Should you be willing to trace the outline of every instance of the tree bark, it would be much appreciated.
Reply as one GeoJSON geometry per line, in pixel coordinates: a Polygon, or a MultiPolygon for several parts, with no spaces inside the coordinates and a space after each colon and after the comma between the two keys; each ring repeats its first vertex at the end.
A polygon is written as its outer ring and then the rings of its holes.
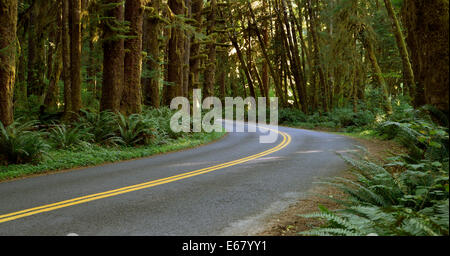
{"type": "Polygon", "coordinates": [[[142,99],[141,82],[142,58],[142,36],[143,14],[143,9],[141,5],[141,0],[126,0],[125,5],[125,20],[129,22],[130,30],[129,34],[130,38],[125,41],[124,74],[124,85],[121,102],[121,112],[127,115],[141,112],[141,103],[142,99]]]}
{"type": "Polygon", "coordinates": [[[159,108],[160,104],[159,82],[160,78],[160,70],[161,70],[159,61],[160,55],[160,46],[159,39],[161,31],[161,27],[159,19],[159,11],[161,3],[161,0],[154,0],[148,5],[153,8],[153,12],[148,14],[144,21],[144,44],[143,42],[144,49],[147,53],[147,57],[145,63],[148,70],[150,72],[149,77],[144,78],[143,90],[144,94],[144,104],[152,107],[159,108]]]}
{"type": "Polygon", "coordinates": [[[310,32],[312,39],[313,46],[314,69],[316,70],[319,77],[320,87],[322,92],[321,95],[322,104],[322,108],[324,112],[328,112],[329,109],[326,92],[327,83],[325,79],[325,75],[320,58],[320,48],[318,36],[316,29],[318,28],[316,22],[316,17],[312,5],[312,0],[307,0],[307,8],[310,20],[310,32]]]}
{"type": "MultiPolygon", "coordinates": [[[[118,35],[117,28],[124,19],[123,5],[119,4],[114,8],[106,12],[106,16],[111,17],[113,19],[103,21],[103,74],[102,95],[100,103],[100,110],[103,111],[108,110],[116,112],[120,112],[120,104],[124,75],[124,40],[118,35]]],[[[108,0],[107,3],[121,3],[121,0],[108,0]]]]}
{"type": "Polygon", "coordinates": [[[411,51],[411,56],[416,84],[416,94],[414,102],[416,106],[430,104],[447,113],[449,112],[449,2],[446,0],[429,0],[425,1],[415,0],[405,0],[403,7],[402,14],[407,31],[407,36],[406,41],[411,51]]]}
{"type": "Polygon", "coordinates": [[[0,121],[5,126],[10,125],[13,121],[13,96],[15,79],[16,51],[17,37],[16,33],[18,5],[17,0],[2,0],[0,3],[0,121]]]}
{"type": "MultiPolygon", "coordinates": [[[[171,34],[168,45],[168,49],[167,80],[169,83],[166,87],[164,91],[164,95],[163,100],[164,105],[169,106],[173,98],[178,96],[182,96],[183,76],[183,64],[184,42],[184,33],[182,29],[178,26],[171,27],[171,34]]],[[[184,5],[183,0],[169,0],[168,3],[170,10],[176,15],[180,15],[184,14],[184,5]]],[[[178,19],[175,16],[174,19],[178,19]]]]}
{"type": "Polygon", "coordinates": [[[64,114],[66,119],[68,117],[72,109],[72,100],[70,70],[70,64],[71,66],[70,57],[70,33],[69,10],[69,0],[62,0],[62,50],[63,70],[64,92],[64,114]]]}
{"type": "MultiPolygon", "coordinates": [[[[255,26],[255,28],[259,44],[264,57],[268,64],[270,73],[274,81],[275,86],[277,94],[277,96],[281,98],[281,105],[285,105],[287,104],[287,100],[284,96],[282,92],[281,83],[280,77],[276,75],[275,70],[273,66],[270,62],[270,59],[267,52],[265,44],[259,29],[258,30],[258,26],[255,26]]],[[[250,3],[251,2],[247,2],[250,13],[253,23],[257,24],[256,23],[256,18],[250,3]]]]}
{"type": "Polygon", "coordinates": [[[53,112],[58,110],[59,88],[58,84],[63,67],[62,54],[61,39],[62,33],[60,28],[62,24],[62,20],[60,18],[58,21],[59,25],[55,34],[55,51],[56,53],[53,61],[49,61],[50,65],[53,65],[50,72],[49,77],[49,84],[46,95],[45,94],[44,104],[49,111],[53,112]]]}
{"type": "Polygon", "coordinates": [[[217,6],[216,4],[216,0],[210,0],[210,9],[207,18],[207,34],[211,42],[206,46],[207,50],[208,58],[204,74],[204,85],[203,92],[205,98],[214,95],[215,76],[216,66],[216,44],[215,46],[216,40],[215,26],[216,18],[216,10],[217,6]]]}
{"type": "MultiPolygon", "coordinates": [[[[191,54],[190,55],[192,33],[187,30],[183,32],[185,37],[184,40],[183,65],[183,80],[182,91],[183,89],[182,95],[186,97],[189,95],[189,84],[190,66],[189,62],[191,54]]],[[[184,0],[185,2],[185,17],[189,19],[191,18],[192,14],[192,0],[184,0]]]]}
{"type": "MultiPolygon", "coordinates": [[[[199,39],[195,35],[191,37],[190,50],[189,70],[190,68],[189,83],[190,89],[198,88],[200,87],[199,78],[201,60],[200,55],[200,46],[199,39]]],[[[199,33],[202,31],[202,18],[203,4],[203,0],[192,0],[192,13],[193,19],[195,19],[197,24],[196,25],[196,32],[199,33]]]]}
{"type": "Polygon", "coordinates": [[[78,114],[81,108],[81,56],[82,46],[81,23],[81,0],[71,0],[69,4],[70,12],[70,60],[71,64],[70,66],[72,107],[71,110],[73,113],[78,114]]]}
{"type": "Polygon", "coordinates": [[[368,38],[366,34],[368,32],[364,31],[361,31],[360,34],[361,39],[365,49],[366,49],[368,58],[371,64],[372,68],[373,75],[378,84],[381,88],[383,92],[383,101],[382,105],[384,109],[388,114],[392,114],[392,106],[389,97],[389,91],[388,86],[384,78],[383,79],[383,74],[378,62],[377,58],[375,54],[375,51],[371,42],[368,38]]]}
{"type": "MultiPolygon", "coordinates": [[[[263,96],[265,97],[269,97],[269,82],[268,65],[267,60],[264,59],[262,62],[262,76],[261,74],[262,86],[264,91],[263,96]]],[[[265,45],[268,45],[269,40],[269,36],[268,29],[269,31],[268,24],[268,23],[265,19],[263,22],[263,32],[262,30],[263,36],[263,41],[265,45]]],[[[263,9],[266,10],[267,6],[267,0],[263,0],[263,9]]],[[[267,101],[267,104],[269,104],[269,101],[267,101]]]]}
{"type": "Polygon", "coordinates": [[[415,84],[414,75],[408,52],[403,34],[401,30],[400,23],[395,13],[394,9],[392,5],[391,0],[384,0],[385,6],[392,23],[393,33],[395,37],[396,41],[402,61],[404,78],[404,85],[409,92],[411,97],[414,98],[415,94],[415,84]]]}

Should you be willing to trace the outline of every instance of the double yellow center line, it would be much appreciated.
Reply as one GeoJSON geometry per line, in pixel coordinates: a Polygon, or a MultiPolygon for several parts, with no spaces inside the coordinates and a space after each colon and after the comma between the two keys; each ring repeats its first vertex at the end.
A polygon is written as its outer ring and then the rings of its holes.
{"type": "Polygon", "coordinates": [[[120,188],[99,193],[88,195],[54,203],[40,206],[23,210],[2,215],[0,215],[0,223],[14,220],[28,216],[37,214],[84,203],[100,199],[114,196],[148,188],[192,177],[211,172],[217,170],[236,165],[260,158],[283,149],[291,142],[291,138],[289,134],[277,130],[261,127],[261,128],[273,131],[283,136],[282,142],[275,147],[254,155],[217,165],[205,168],[168,177],[134,185],[120,188]]]}

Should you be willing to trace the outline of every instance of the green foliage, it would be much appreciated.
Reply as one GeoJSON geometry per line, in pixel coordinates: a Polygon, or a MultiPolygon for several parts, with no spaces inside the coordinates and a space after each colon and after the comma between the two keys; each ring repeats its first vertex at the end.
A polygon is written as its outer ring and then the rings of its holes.
{"type": "Polygon", "coordinates": [[[306,122],[307,118],[307,117],[301,110],[297,109],[283,108],[284,109],[280,109],[278,115],[280,124],[297,124],[302,122],[306,122]]]}
{"type": "Polygon", "coordinates": [[[75,150],[71,149],[51,150],[48,153],[48,157],[44,158],[39,162],[35,164],[11,164],[7,166],[0,165],[0,181],[24,176],[28,175],[60,170],[75,168],[85,166],[90,166],[132,159],[145,157],[157,154],[189,148],[213,141],[222,137],[225,133],[197,133],[188,138],[179,138],[175,140],[168,141],[161,145],[149,145],[137,147],[105,147],[94,144],[90,147],[79,147],[75,150]]]}
{"type": "Polygon", "coordinates": [[[319,114],[317,112],[308,116],[298,109],[279,109],[279,125],[298,126],[305,128],[323,127],[327,128],[344,129],[351,129],[364,127],[372,125],[375,121],[375,117],[373,113],[367,110],[361,110],[355,113],[352,108],[345,107],[347,108],[337,108],[328,113],[319,114]]]}
{"type": "Polygon", "coordinates": [[[11,163],[16,164],[34,162],[39,161],[43,155],[49,150],[49,146],[42,138],[43,133],[35,130],[37,129],[37,122],[33,121],[20,123],[20,119],[5,128],[0,121],[0,160],[6,161],[6,163],[11,163]]]}
{"type": "Polygon", "coordinates": [[[64,124],[56,125],[50,128],[48,137],[51,144],[53,148],[58,149],[66,149],[80,147],[87,147],[91,146],[90,143],[93,139],[93,134],[89,133],[88,129],[84,129],[79,127],[71,127],[64,124]]]}
{"type": "Polygon", "coordinates": [[[428,121],[417,119],[415,119],[408,122],[396,122],[388,121],[379,125],[376,130],[380,135],[384,136],[388,139],[395,139],[408,148],[413,158],[426,157],[432,159],[440,159],[449,155],[449,142],[448,129],[443,127],[438,126],[428,121]]]}
{"type": "Polygon", "coordinates": [[[328,179],[320,183],[335,187],[344,192],[346,196],[343,200],[334,200],[340,203],[344,208],[335,212],[331,212],[325,209],[321,209],[321,213],[302,216],[308,218],[320,218],[326,220],[326,225],[300,234],[307,235],[367,235],[371,234],[384,235],[432,236],[449,234],[449,177],[448,136],[447,129],[420,119],[415,119],[405,123],[389,121],[381,124],[379,128],[390,138],[403,138],[405,145],[409,145],[412,155],[400,155],[386,159],[390,162],[384,166],[378,165],[363,158],[357,159],[346,156],[341,157],[354,167],[351,172],[355,179],[336,178],[328,179]]]}
{"type": "Polygon", "coordinates": [[[80,128],[86,130],[86,132],[93,135],[93,141],[100,145],[111,146],[115,146],[119,144],[123,144],[123,140],[117,135],[119,130],[116,119],[116,115],[112,112],[106,111],[99,113],[90,112],[82,110],[83,115],[80,118],[80,128]]]}
{"type": "MultiPolygon", "coordinates": [[[[158,143],[161,144],[166,142],[172,139],[177,139],[189,135],[182,132],[178,133],[173,132],[170,126],[170,120],[175,111],[167,107],[161,107],[159,108],[147,108],[143,111],[143,115],[144,115],[146,119],[152,120],[153,127],[155,130],[155,137],[154,143],[158,143]]],[[[191,122],[192,124],[192,119],[191,122]]]]}
{"type": "Polygon", "coordinates": [[[122,139],[123,143],[128,146],[145,145],[149,144],[157,135],[155,127],[155,123],[153,119],[148,118],[147,119],[145,115],[133,114],[129,116],[125,116],[119,113],[117,117],[118,117],[118,127],[119,135],[122,139]]]}

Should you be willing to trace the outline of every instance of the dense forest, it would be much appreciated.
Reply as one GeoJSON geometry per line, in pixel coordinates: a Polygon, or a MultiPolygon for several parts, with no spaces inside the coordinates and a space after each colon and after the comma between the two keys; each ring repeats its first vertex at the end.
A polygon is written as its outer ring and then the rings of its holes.
{"type": "Polygon", "coordinates": [[[327,229],[309,234],[368,234],[364,230],[390,235],[448,235],[448,147],[449,81],[449,0],[0,0],[0,168],[0,180],[48,170],[57,170],[134,158],[197,145],[219,138],[223,133],[182,134],[171,131],[169,121],[174,112],[168,108],[173,98],[183,96],[193,100],[193,89],[202,89],[202,97],[278,97],[280,124],[304,128],[326,127],[349,132],[371,130],[385,139],[397,139],[408,151],[408,156],[397,156],[389,167],[396,170],[392,173],[369,163],[345,159],[362,172],[359,191],[344,189],[354,200],[345,204],[353,213],[362,210],[354,206],[374,207],[362,215],[375,217],[382,212],[393,216],[381,218],[387,223],[373,221],[359,229],[349,224],[353,219],[359,225],[360,219],[337,217],[325,210],[322,214],[311,216],[326,218],[337,229],[327,229]],[[402,176],[397,176],[398,170],[403,170],[402,176]]]}
{"type": "Polygon", "coordinates": [[[371,89],[379,99],[379,104],[387,113],[392,112],[392,100],[399,97],[408,98],[415,107],[430,104],[448,114],[448,0],[421,1],[417,0],[389,1],[336,0],[332,1],[307,0],[216,1],[188,0],[151,1],[137,0],[118,1],[96,0],[58,1],[54,0],[1,0],[0,56],[1,60],[0,83],[0,120],[6,126],[14,121],[14,113],[41,106],[45,112],[77,113],[82,109],[119,111],[127,115],[141,112],[143,106],[167,106],[175,96],[190,96],[193,88],[202,88],[204,96],[278,96],[281,106],[301,109],[303,113],[328,112],[352,102],[356,113],[359,102],[366,101],[367,90],[371,89]]]}

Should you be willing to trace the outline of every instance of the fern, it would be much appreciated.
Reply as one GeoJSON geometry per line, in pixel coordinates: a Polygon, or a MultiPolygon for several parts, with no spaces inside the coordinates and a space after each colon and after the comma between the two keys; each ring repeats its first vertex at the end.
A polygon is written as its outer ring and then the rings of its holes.
{"type": "Polygon", "coordinates": [[[3,158],[8,163],[19,164],[33,162],[38,162],[42,156],[46,154],[50,147],[42,138],[45,133],[37,131],[37,121],[31,121],[22,123],[18,120],[6,127],[0,122],[0,159],[3,158]]]}
{"type": "Polygon", "coordinates": [[[83,129],[79,127],[69,127],[63,124],[61,125],[56,125],[50,129],[49,134],[49,139],[52,143],[53,147],[57,149],[62,149],[73,148],[78,146],[89,147],[91,142],[93,141],[93,135],[87,129],[83,129]]]}

